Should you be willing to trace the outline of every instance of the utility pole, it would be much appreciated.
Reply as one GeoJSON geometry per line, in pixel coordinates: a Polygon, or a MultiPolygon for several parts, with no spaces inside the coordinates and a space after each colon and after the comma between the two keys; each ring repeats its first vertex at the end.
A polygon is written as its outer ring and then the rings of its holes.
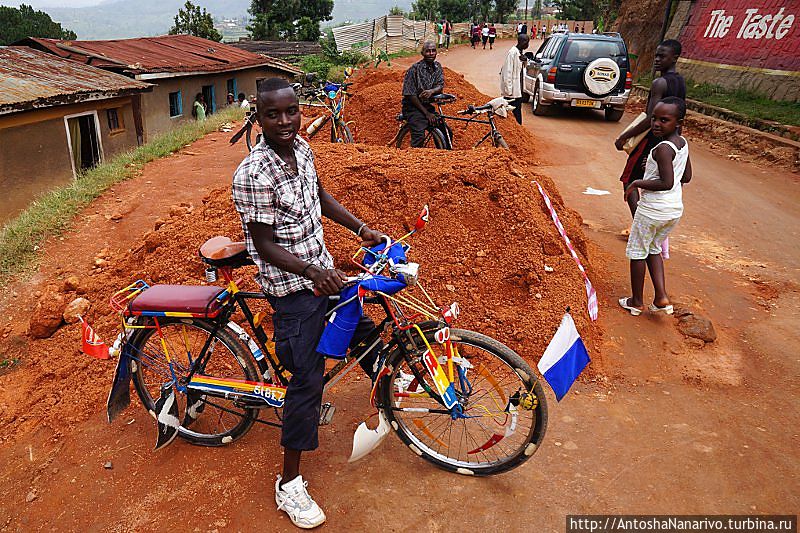
{"type": "Polygon", "coordinates": [[[528,0],[525,1],[525,5],[524,20],[526,25],[527,25],[528,7],[528,0]]]}

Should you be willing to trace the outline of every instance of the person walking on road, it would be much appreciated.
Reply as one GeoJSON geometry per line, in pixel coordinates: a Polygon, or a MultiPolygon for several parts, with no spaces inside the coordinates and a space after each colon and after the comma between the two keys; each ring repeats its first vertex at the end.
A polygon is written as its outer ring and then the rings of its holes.
{"type": "Polygon", "coordinates": [[[522,124],[522,107],[524,91],[524,73],[527,59],[523,52],[529,47],[529,35],[521,33],[518,36],[517,43],[509,49],[500,74],[501,78],[501,94],[514,108],[512,112],[518,124],[522,124]]]}
{"type": "MultiPolygon", "coordinates": [[[[497,30],[494,24],[490,23],[488,30],[488,41],[490,46],[490,50],[494,49],[493,48],[493,44],[495,41],[497,34],[497,30]]],[[[485,49],[485,45],[484,43],[484,47],[485,49]]]]}
{"type": "Polygon", "coordinates": [[[480,40],[482,31],[480,26],[474,21],[471,31],[471,40],[472,48],[475,49],[477,44],[480,40]]]}
{"type": "Polygon", "coordinates": [[[445,49],[449,49],[451,35],[452,29],[452,24],[448,19],[444,19],[444,29],[445,49]]]}
{"type": "Polygon", "coordinates": [[[486,45],[489,39],[490,31],[489,26],[484,23],[484,24],[481,31],[481,35],[483,47],[484,51],[486,49],[486,45]]]}
{"type": "Polygon", "coordinates": [[[444,42],[444,38],[443,27],[444,26],[443,22],[439,22],[437,21],[435,25],[437,35],[437,39],[438,45],[440,48],[442,46],[444,42]]]}
{"type": "MultiPolygon", "coordinates": [[[[660,43],[655,52],[654,67],[660,74],[659,78],[654,79],[651,86],[646,109],[647,118],[629,130],[621,134],[615,141],[616,150],[622,150],[625,143],[629,138],[634,138],[649,130],[655,105],[662,99],[671,95],[685,100],[686,94],[686,86],[684,78],[676,71],[676,64],[681,52],[681,44],[677,40],[669,39],[660,43]]],[[[626,191],[629,183],[643,176],[645,162],[650,152],[657,142],[652,134],[647,134],[630,153],[626,165],[620,178],[623,186],[626,191]]],[[[635,213],[639,198],[635,191],[625,197],[632,215],[635,213]]]]}
{"type": "Polygon", "coordinates": [[[402,112],[410,128],[411,142],[411,147],[421,147],[424,142],[426,128],[437,126],[437,119],[434,113],[434,109],[429,101],[433,96],[442,93],[444,86],[444,76],[441,64],[436,61],[437,53],[436,45],[430,41],[425,41],[421,52],[423,59],[413,64],[405,73],[402,90],[402,112]]]}
{"type": "Polygon", "coordinates": [[[692,179],[692,170],[687,140],[680,135],[679,128],[685,116],[686,107],[684,99],[672,96],[660,100],[654,107],[651,132],[657,143],[647,157],[644,177],[629,183],[625,190],[626,198],[637,192],[638,204],[631,227],[626,248],[626,255],[630,262],[631,297],[619,298],[619,305],[634,316],[641,315],[644,306],[643,289],[646,270],[649,270],[655,293],[653,303],[648,307],[651,312],[673,313],[673,307],[666,292],[664,268],[662,253],[662,244],[683,215],[682,186],[692,179]]]}
{"type": "Polygon", "coordinates": [[[301,453],[318,448],[318,427],[324,380],[325,358],[315,350],[324,328],[329,296],[339,293],[346,279],[345,273],[334,268],[334,262],[324,243],[322,216],[354,232],[366,246],[376,246],[384,235],[371,229],[342,206],[324,189],[316,173],[313,153],[308,143],[299,136],[301,114],[297,96],[287,81],[281,78],[268,78],[259,84],[257,103],[258,120],[263,130],[263,140],[244,159],[235,172],[232,185],[232,195],[235,207],[240,216],[248,252],[258,267],[257,279],[274,311],[273,318],[276,356],[292,375],[286,391],[280,442],[284,449],[283,470],[275,482],[275,501],[297,527],[308,529],[317,527],[326,520],[325,514],[307,492],[307,483],[300,474],[301,453]]]}

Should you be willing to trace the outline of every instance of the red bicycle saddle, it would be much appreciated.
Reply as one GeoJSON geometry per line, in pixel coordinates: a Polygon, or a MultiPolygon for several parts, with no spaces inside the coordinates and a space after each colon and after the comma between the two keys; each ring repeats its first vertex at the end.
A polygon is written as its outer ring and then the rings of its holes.
{"type": "Polygon", "coordinates": [[[155,285],[142,292],[130,303],[128,309],[130,313],[135,315],[148,314],[157,314],[167,317],[166,313],[190,313],[194,315],[215,316],[221,307],[221,303],[217,298],[225,289],[217,286],[156,285],[155,285]]]}

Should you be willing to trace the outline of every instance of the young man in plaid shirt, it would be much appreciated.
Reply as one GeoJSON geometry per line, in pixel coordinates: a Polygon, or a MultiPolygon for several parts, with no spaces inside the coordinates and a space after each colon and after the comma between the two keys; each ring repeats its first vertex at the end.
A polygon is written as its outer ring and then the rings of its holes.
{"type": "Polygon", "coordinates": [[[294,524],[302,528],[313,528],[325,522],[325,514],[309,495],[299,471],[301,452],[318,448],[318,426],[323,388],[324,357],[315,351],[323,329],[329,295],[338,294],[346,279],[344,273],[334,267],[332,258],[324,244],[322,222],[324,216],[351,230],[369,247],[380,243],[382,234],[371,229],[342,206],[322,187],[315,170],[313,153],[307,142],[298,136],[301,120],[298,98],[287,82],[279,78],[270,78],[258,84],[257,111],[264,138],[236,169],[233,181],[233,200],[241,218],[248,251],[260,270],[257,278],[274,310],[273,319],[277,356],[292,374],[284,404],[281,444],[284,448],[283,472],[275,484],[277,508],[286,512],[294,524]]]}

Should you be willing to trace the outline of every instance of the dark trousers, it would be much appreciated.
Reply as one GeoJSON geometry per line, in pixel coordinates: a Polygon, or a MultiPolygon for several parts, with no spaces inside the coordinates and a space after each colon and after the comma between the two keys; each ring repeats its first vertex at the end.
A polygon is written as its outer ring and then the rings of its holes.
{"type": "MultiPolygon", "coordinates": [[[[402,108],[402,112],[410,128],[411,142],[411,147],[419,147],[423,146],[425,137],[426,130],[430,125],[425,115],[415,106],[411,103],[404,102],[402,108]]],[[[433,106],[423,104],[429,112],[434,112],[433,106]]]]}
{"type": "Polygon", "coordinates": [[[513,99],[505,98],[511,106],[514,106],[512,113],[516,121],[521,125],[522,123],[522,112],[523,98],[518,98],[513,99]]]}
{"type": "MultiPolygon", "coordinates": [[[[302,290],[280,298],[270,297],[268,299],[274,311],[273,315],[274,337],[276,354],[281,362],[292,374],[287,390],[284,404],[281,443],[283,447],[296,450],[315,450],[318,446],[318,427],[324,383],[325,358],[315,350],[324,328],[325,316],[330,300],[323,296],[317,297],[309,290],[302,290]]],[[[374,322],[366,316],[361,318],[350,346],[354,347],[374,328],[374,322]]],[[[371,377],[378,349],[360,361],[363,367],[371,377]]]]}

